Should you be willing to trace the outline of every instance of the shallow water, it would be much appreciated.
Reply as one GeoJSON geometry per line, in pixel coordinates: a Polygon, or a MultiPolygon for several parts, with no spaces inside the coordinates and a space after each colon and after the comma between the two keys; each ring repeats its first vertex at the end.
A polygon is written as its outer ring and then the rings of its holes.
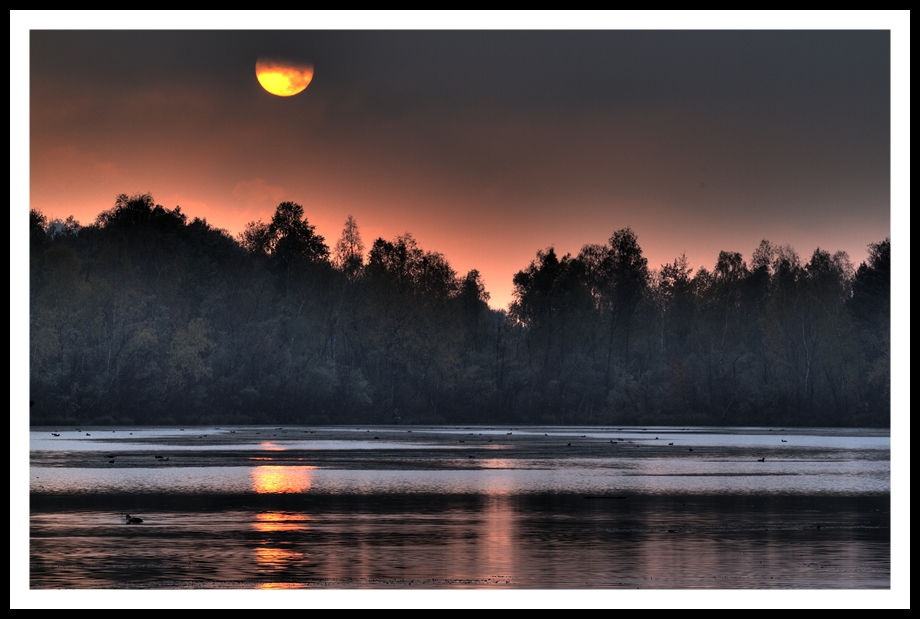
{"type": "Polygon", "coordinates": [[[440,428],[391,426],[367,428],[107,428],[33,429],[30,439],[30,583],[33,588],[267,588],[277,587],[522,588],[626,587],[631,588],[890,588],[890,440],[887,432],[860,430],[653,428],[440,428]],[[144,518],[143,524],[125,525],[125,512],[144,518]]]}

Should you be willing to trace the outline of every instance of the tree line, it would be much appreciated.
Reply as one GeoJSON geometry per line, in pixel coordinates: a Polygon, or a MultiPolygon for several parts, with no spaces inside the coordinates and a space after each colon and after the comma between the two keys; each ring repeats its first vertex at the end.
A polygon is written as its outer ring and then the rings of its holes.
{"type": "Polygon", "coordinates": [[[364,247],[356,221],[349,216],[332,250],[294,201],[279,204],[270,222],[253,221],[236,237],[140,194],[122,195],[90,225],[54,220],[30,210],[30,420],[32,424],[357,423],[463,423],[889,426],[890,420],[890,239],[870,244],[868,259],[855,268],[845,253],[816,249],[806,262],[789,246],[762,241],[747,262],[740,252],[720,251],[713,270],[691,268],[685,256],[651,270],[632,229],[615,230],[606,244],[585,245],[577,257],[543,248],[514,278],[514,301],[507,310],[493,310],[477,270],[459,276],[441,253],[421,249],[410,233],[364,247]]]}

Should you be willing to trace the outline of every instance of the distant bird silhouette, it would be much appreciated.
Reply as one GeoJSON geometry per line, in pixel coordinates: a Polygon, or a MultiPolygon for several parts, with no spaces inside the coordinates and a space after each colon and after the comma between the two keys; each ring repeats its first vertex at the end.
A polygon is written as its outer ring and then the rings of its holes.
{"type": "Polygon", "coordinates": [[[759,459],[758,462],[765,462],[765,457],[763,457],[759,459]]]}
{"type": "Polygon", "coordinates": [[[675,444],[672,442],[668,444],[670,445],[668,446],[672,446],[675,444]]]}
{"type": "Polygon", "coordinates": [[[781,442],[785,443],[788,442],[787,440],[783,439],[781,439],[781,442]]]}
{"type": "Polygon", "coordinates": [[[61,435],[58,433],[51,432],[52,436],[58,437],[61,435]]]}
{"type": "Polygon", "coordinates": [[[688,449],[690,450],[688,451],[692,452],[693,451],[692,447],[688,449]]]}
{"type": "Polygon", "coordinates": [[[143,519],[137,517],[133,517],[129,514],[125,514],[126,523],[129,524],[138,524],[144,522],[143,519]]]}

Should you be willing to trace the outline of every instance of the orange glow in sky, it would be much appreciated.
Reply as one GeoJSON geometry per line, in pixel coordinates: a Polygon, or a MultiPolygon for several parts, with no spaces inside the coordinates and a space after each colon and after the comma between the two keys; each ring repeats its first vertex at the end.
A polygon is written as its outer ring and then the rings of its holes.
{"type": "Polygon", "coordinates": [[[538,251],[554,245],[557,255],[577,254],[585,244],[605,244],[615,231],[631,226],[652,270],[685,254],[694,270],[713,268],[720,251],[739,251],[747,261],[762,239],[793,246],[805,261],[816,248],[847,251],[856,266],[867,257],[866,246],[890,236],[891,183],[890,40],[886,31],[304,31],[36,31],[29,36],[28,174],[28,203],[51,219],[73,217],[86,226],[121,194],[150,193],[156,202],[238,235],[250,221],[268,221],[281,201],[302,203],[309,222],[332,248],[351,214],[368,249],[379,236],[389,241],[409,231],[423,250],[442,253],[459,276],[478,269],[495,309],[506,309],[512,298],[514,273],[527,268],[538,251]],[[312,65],[277,58],[308,58],[323,70],[317,83],[312,65]],[[547,88],[547,70],[554,75],[553,88],[547,88]]]}

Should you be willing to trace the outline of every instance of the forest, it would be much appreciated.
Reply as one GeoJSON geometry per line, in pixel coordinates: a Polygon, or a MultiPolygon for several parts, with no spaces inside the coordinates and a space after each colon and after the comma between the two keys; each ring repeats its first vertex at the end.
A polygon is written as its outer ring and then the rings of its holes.
{"type": "Polygon", "coordinates": [[[585,245],[576,257],[543,247],[514,277],[514,301],[507,310],[493,310],[478,271],[458,275],[441,253],[422,249],[409,233],[365,247],[356,221],[349,215],[339,239],[331,246],[311,227],[301,205],[282,201],[269,222],[253,221],[237,237],[157,203],[150,194],[122,195],[89,226],[30,213],[29,360],[31,425],[322,424],[538,424],[782,426],[890,426],[890,238],[869,245],[867,260],[856,267],[845,253],[817,249],[805,259],[788,246],[762,241],[747,261],[739,251],[720,251],[712,268],[691,268],[685,256],[651,269],[631,228],[615,230],[605,245],[585,245]]]}

